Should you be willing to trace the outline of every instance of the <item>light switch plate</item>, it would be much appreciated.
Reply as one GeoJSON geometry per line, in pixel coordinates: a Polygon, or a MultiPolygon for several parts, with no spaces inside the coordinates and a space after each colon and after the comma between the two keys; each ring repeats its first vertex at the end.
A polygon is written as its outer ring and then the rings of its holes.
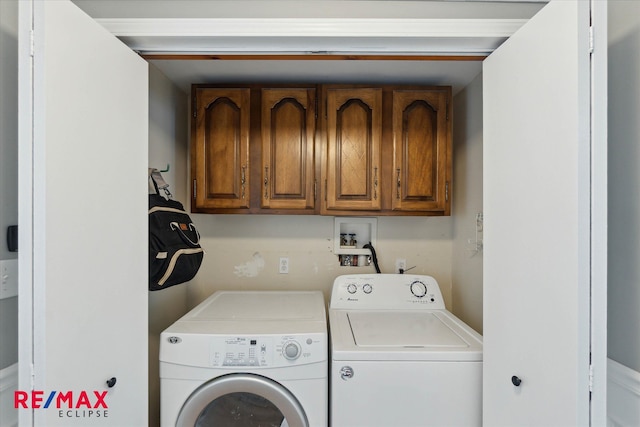
{"type": "Polygon", "coordinates": [[[12,259],[8,260],[0,260],[0,299],[10,298],[18,295],[18,259],[12,259]]]}

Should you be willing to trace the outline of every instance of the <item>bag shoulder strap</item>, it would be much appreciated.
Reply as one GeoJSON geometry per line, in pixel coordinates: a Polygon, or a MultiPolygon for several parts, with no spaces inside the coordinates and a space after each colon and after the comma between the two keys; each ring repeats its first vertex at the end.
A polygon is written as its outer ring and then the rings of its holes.
{"type": "Polygon", "coordinates": [[[159,170],[155,168],[148,168],[149,176],[152,181],[157,194],[159,194],[159,190],[162,189],[168,198],[172,200],[172,195],[168,188],[169,186],[163,178],[159,170]]]}

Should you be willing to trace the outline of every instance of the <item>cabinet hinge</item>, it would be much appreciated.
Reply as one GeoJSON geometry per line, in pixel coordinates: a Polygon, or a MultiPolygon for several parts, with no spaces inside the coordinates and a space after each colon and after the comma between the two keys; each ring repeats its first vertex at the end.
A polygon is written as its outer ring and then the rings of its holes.
{"type": "Polygon", "coordinates": [[[324,199],[326,203],[327,200],[327,179],[325,179],[324,186],[324,193],[325,197],[324,199]]]}
{"type": "Polygon", "coordinates": [[[313,198],[315,202],[317,199],[317,179],[315,179],[314,182],[314,194],[313,198]]]}
{"type": "Polygon", "coordinates": [[[195,96],[194,97],[192,101],[192,110],[193,118],[197,118],[197,100],[195,96]]]}
{"type": "Polygon", "coordinates": [[[445,201],[448,201],[449,199],[449,184],[448,180],[445,184],[445,201]]]}
{"type": "Polygon", "coordinates": [[[594,28],[595,27],[591,26],[589,28],[589,52],[591,55],[594,51],[594,28]]]}
{"type": "Polygon", "coordinates": [[[449,119],[449,100],[447,100],[446,103],[446,121],[450,120],[449,119]]]}
{"type": "Polygon", "coordinates": [[[196,199],[196,188],[197,182],[194,178],[193,183],[193,199],[196,199]]]}
{"type": "Polygon", "coordinates": [[[589,365],[589,391],[590,393],[593,392],[593,365],[589,365]]]}

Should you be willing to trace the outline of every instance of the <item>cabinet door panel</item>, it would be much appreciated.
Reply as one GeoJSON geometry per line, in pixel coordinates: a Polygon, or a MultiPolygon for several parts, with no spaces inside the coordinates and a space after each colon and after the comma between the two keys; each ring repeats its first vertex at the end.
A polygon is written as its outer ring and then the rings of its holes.
{"type": "Polygon", "coordinates": [[[448,89],[422,91],[412,90],[408,91],[400,90],[393,91],[393,140],[394,148],[392,209],[397,210],[423,210],[428,211],[445,210],[448,203],[448,178],[450,171],[448,159],[450,155],[450,124],[448,118],[449,99],[450,95],[448,89]]]}
{"type": "Polygon", "coordinates": [[[195,165],[195,203],[197,208],[248,208],[250,199],[249,194],[250,177],[249,170],[249,135],[250,93],[249,89],[202,89],[196,89],[196,122],[193,161],[195,165]]]}
{"type": "Polygon", "coordinates": [[[379,184],[381,135],[382,131],[382,90],[378,88],[371,89],[328,89],[327,94],[327,188],[326,201],[327,209],[366,210],[380,210],[379,184]]]}
{"type": "Polygon", "coordinates": [[[313,209],[315,204],[314,195],[315,169],[314,163],[315,107],[315,89],[269,89],[262,89],[262,179],[261,208],[296,209],[313,209]]]}

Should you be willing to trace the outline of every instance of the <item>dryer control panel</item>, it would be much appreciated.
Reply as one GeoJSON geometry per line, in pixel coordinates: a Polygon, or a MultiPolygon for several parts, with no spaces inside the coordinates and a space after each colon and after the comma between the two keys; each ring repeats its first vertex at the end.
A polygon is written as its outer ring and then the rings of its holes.
{"type": "Polygon", "coordinates": [[[444,301],[438,283],[433,277],[424,275],[396,274],[357,274],[340,276],[335,279],[333,286],[330,309],[416,309],[420,310],[429,309],[445,309],[444,301]]]}
{"type": "Polygon", "coordinates": [[[217,336],[210,337],[210,363],[211,367],[226,367],[235,368],[239,367],[260,368],[270,368],[313,363],[325,360],[326,347],[322,338],[313,334],[306,335],[261,335],[253,336],[249,335],[217,336]]]}

